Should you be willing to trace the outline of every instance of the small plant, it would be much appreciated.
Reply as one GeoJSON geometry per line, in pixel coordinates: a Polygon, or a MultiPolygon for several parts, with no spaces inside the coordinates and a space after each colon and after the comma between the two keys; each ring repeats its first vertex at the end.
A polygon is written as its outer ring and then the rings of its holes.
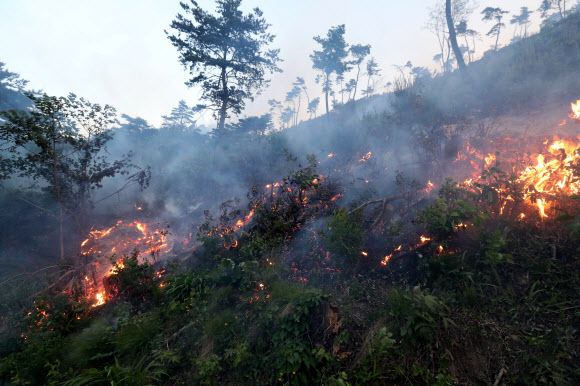
{"type": "MultiPolygon", "coordinates": [[[[556,218],[556,221],[566,222],[565,227],[570,229],[570,238],[575,239],[580,239],[580,216],[570,215],[567,210],[559,209],[564,214],[556,218]]],[[[580,195],[573,195],[569,197],[574,200],[580,200],[580,195]]]]}
{"type": "Polygon", "coordinates": [[[198,368],[200,379],[201,384],[206,385],[212,385],[217,384],[217,376],[222,369],[221,362],[222,358],[214,354],[206,359],[201,361],[199,360],[195,362],[198,368]]]}
{"type": "Polygon", "coordinates": [[[113,274],[108,277],[108,285],[112,292],[124,297],[134,304],[138,304],[142,305],[144,299],[152,299],[158,301],[159,293],[159,289],[154,280],[154,270],[151,264],[147,261],[139,263],[139,253],[136,249],[131,256],[124,256],[118,261],[111,257],[111,262],[113,265],[113,274]]]}
{"type": "Polygon", "coordinates": [[[480,226],[482,221],[491,218],[486,214],[480,212],[478,208],[470,204],[467,200],[471,196],[465,189],[461,187],[449,177],[439,190],[439,199],[433,204],[422,210],[417,211],[417,217],[416,221],[425,225],[430,234],[435,236],[437,240],[445,240],[454,233],[461,224],[471,223],[476,226],[480,226]]]}
{"type": "Polygon", "coordinates": [[[323,237],[329,251],[335,253],[344,258],[345,264],[348,268],[353,269],[356,273],[360,259],[361,253],[364,243],[364,234],[362,230],[362,225],[363,219],[361,210],[353,212],[349,214],[344,207],[335,211],[328,222],[328,231],[323,237]]]}
{"type": "Polygon", "coordinates": [[[452,319],[447,316],[448,307],[436,297],[425,290],[421,290],[419,286],[404,291],[396,289],[391,290],[389,297],[390,310],[389,314],[397,324],[400,336],[408,343],[412,345],[423,342],[431,343],[435,342],[438,336],[438,331],[441,327],[446,328],[450,325],[455,325],[452,319]]]}
{"type": "Polygon", "coordinates": [[[63,383],[63,386],[107,385],[122,385],[133,386],[158,383],[161,381],[161,377],[167,375],[163,370],[160,362],[156,361],[149,361],[146,357],[142,357],[136,364],[129,366],[121,366],[117,358],[115,358],[115,363],[111,365],[107,365],[102,369],[93,368],[85,370],[82,374],[63,383]]]}
{"type": "Polygon", "coordinates": [[[379,379],[383,372],[383,370],[380,365],[389,355],[395,354],[394,350],[396,341],[392,338],[393,334],[387,331],[387,327],[381,327],[375,337],[369,341],[365,358],[359,363],[360,367],[355,373],[355,377],[358,383],[365,384],[379,379]]]}

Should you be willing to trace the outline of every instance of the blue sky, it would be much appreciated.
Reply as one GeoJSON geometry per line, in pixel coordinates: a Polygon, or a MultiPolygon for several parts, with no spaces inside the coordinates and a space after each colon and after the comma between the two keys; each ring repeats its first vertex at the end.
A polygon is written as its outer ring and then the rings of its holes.
{"type": "MultiPolygon", "coordinates": [[[[199,90],[187,88],[184,83],[189,76],[178,61],[178,53],[163,33],[180,9],[178,0],[0,0],[0,58],[11,71],[20,73],[22,78],[29,80],[32,88],[41,89],[52,95],[65,95],[72,92],[93,102],[114,105],[120,113],[143,117],[156,126],[161,122],[161,115],[168,114],[181,98],[192,105],[199,102],[199,90]]],[[[431,59],[437,52],[437,40],[424,26],[428,16],[428,7],[443,0],[370,0],[243,0],[243,7],[247,10],[257,7],[261,8],[276,37],[273,47],[281,49],[283,74],[274,74],[270,87],[247,108],[242,115],[258,115],[266,112],[268,98],[282,99],[298,75],[306,79],[311,97],[321,96],[320,86],[314,83],[315,76],[309,55],[317,46],[312,37],[325,34],[331,26],[346,24],[346,41],[351,44],[372,44],[371,55],[375,56],[383,72],[384,84],[395,76],[394,65],[410,61],[417,66],[435,67],[431,59]]],[[[482,34],[483,38],[478,44],[480,49],[487,49],[492,41],[484,36],[491,26],[481,22],[479,12],[486,6],[498,6],[516,13],[524,5],[535,11],[541,0],[494,0],[479,4],[470,20],[471,26],[482,34]]],[[[199,0],[204,9],[213,10],[215,6],[212,0],[199,0]]],[[[508,27],[503,37],[511,38],[510,13],[506,21],[508,27]]],[[[212,125],[211,116],[207,114],[204,121],[212,125]]],[[[532,31],[538,30],[537,22],[532,25],[532,31]]]]}

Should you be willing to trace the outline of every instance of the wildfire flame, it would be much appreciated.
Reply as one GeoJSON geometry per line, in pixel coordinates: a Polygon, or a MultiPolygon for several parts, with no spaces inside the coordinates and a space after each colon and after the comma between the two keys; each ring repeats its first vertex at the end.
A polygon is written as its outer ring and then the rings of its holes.
{"type": "Polygon", "coordinates": [[[241,219],[237,221],[234,227],[234,230],[237,230],[242,227],[247,223],[250,221],[254,214],[254,210],[252,209],[250,212],[243,220],[241,219]]]}
{"type": "Polygon", "coordinates": [[[575,103],[571,103],[571,108],[572,112],[569,115],[569,117],[573,119],[580,120],[580,99],[575,103]]]}
{"type": "MultiPolygon", "coordinates": [[[[536,150],[534,157],[535,163],[521,167],[521,155],[516,155],[514,160],[520,160],[515,162],[513,171],[514,175],[513,183],[525,187],[524,198],[530,205],[534,206],[542,219],[548,217],[548,210],[552,206],[550,202],[555,201],[558,197],[567,196],[580,193],[580,182],[574,165],[580,164],[580,136],[575,139],[560,139],[556,137],[551,141],[545,140],[541,148],[536,150]]],[[[453,162],[462,161],[470,164],[472,168],[472,177],[463,181],[463,185],[471,189],[476,189],[476,182],[485,183],[481,178],[481,165],[489,169],[496,160],[496,155],[490,154],[486,156],[472,148],[467,143],[465,151],[459,151],[458,158],[453,162]]],[[[513,197],[500,189],[494,188],[502,197],[502,202],[498,210],[499,214],[509,213],[510,207],[509,203],[514,201],[513,197]]],[[[511,139],[503,138],[499,144],[509,146],[511,139]]]]}
{"type": "Polygon", "coordinates": [[[105,296],[104,292],[100,292],[95,295],[96,300],[96,303],[92,305],[92,307],[96,307],[105,304],[105,296]]]}
{"type": "Polygon", "coordinates": [[[573,175],[573,171],[569,166],[580,163],[580,154],[577,152],[580,147],[580,142],[576,142],[564,140],[555,140],[547,149],[548,155],[539,154],[537,158],[537,164],[526,168],[518,177],[518,182],[522,182],[529,187],[525,195],[526,200],[540,195],[544,196],[540,198],[535,198],[535,203],[542,218],[549,217],[545,214],[547,203],[547,199],[554,199],[559,195],[567,195],[578,194],[580,191],[580,181],[573,175]]]}
{"type": "Polygon", "coordinates": [[[168,252],[171,248],[167,235],[167,232],[159,229],[151,230],[147,224],[136,221],[125,223],[120,219],[115,225],[107,229],[90,231],[88,238],[81,243],[81,255],[98,254],[112,255],[115,254],[128,254],[136,248],[140,250],[145,254],[151,255],[168,252]]]}
{"type": "Polygon", "coordinates": [[[382,265],[387,265],[387,264],[389,260],[393,255],[392,253],[388,255],[384,257],[384,258],[381,262],[382,265]]]}
{"type": "Polygon", "coordinates": [[[369,152],[364,155],[359,161],[360,162],[366,162],[371,158],[372,154],[373,153],[369,151],[369,152]]]}
{"type": "MultiPolygon", "coordinates": [[[[88,238],[81,243],[81,254],[85,256],[98,255],[108,257],[116,255],[130,255],[134,250],[138,250],[144,258],[151,256],[155,259],[163,253],[169,252],[173,245],[173,240],[168,238],[169,233],[153,226],[139,221],[127,222],[119,220],[116,224],[108,228],[90,230],[88,238]]],[[[87,299],[92,303],[92,307],[97,307],[106,303],[110,295],[104,284],[107,277],[116,274],[125,267],[121,259],[114,264],[106,263],[101,259],[92,262],[93,273],[85,276],[83,282],[86,287],[87,299]]]]}

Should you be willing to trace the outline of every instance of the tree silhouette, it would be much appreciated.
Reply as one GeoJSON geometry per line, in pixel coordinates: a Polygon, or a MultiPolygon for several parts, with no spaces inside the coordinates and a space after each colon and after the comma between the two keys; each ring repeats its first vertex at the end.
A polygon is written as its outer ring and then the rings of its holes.
{"type": "Polygon", "coordinates": [[[538,10],[541,12],[541,16],[544,20],[550,16],[549,14],[552,9],[557,8],[556,12],[560,17],[562,19],[567,15],[569,11],[567,8],[566,0],[543,0],[538,10]]]}
{"type": "Polygon", "coordinates": [[[494,51],[497,51],[499,38],[502,27],[505,27],[505,25],[502,21],[504,15],[510,12],[509,11],[505,11],[500,8],[488,7],[481,12],[484,16],[482,20],[485,21],[495,21],[496,23],[490,30],[486,35],[489,36],[496,35],[496,40],[494,48],[494,51]]]}
{"type": "Polygon", "coordinates": [[[364,45],[359,44],[355,45],[351,45],[350,52],[354,59],[352,63],[357,66],[357,72],[356,77],[354,80],[353,95],[352,99],[356,101],[356,94],[360,75],[361,69],[361,64],[370,53],[371,45],[364,45]]]}
{"type": "Polygon", "coordinates": [[[320,51],[315,51],[310,56],[313,63],[313,68],[322,72],[322,78],[317,77],[317,81],[322,81],[323,85],[323,90],[325,94],[326,114],[329,113],[328,97],[331,90],[332,81],[331,78],[333,74],[342,74],[348,70],[348,64],[345,60],[348,55],[347,45],[344,39],[345,29],[345,24],[334,27],[331,27],[327,33],[326,38],[322,38],[318,35],[313,39],[323,47],[320,51]]]}
{"type": "Polygon", "coordinates": [[[170,115],[166,116],[162,116],[163,120],[161,128],[164,129],[184,132],[194,130],[199,131],[196,125],[197,120],[196,116],[203,107],[199,105],[190,108],[184,100],[180,100],[177,107],[173,108],[170,115]]]}
{"type": "Polygon", "coordinates": [[[520,7],[520,15],[514,15],[510,21],[510,24],[515,24],[514,33],[513,37],[516,37],[517,28],[519,27],[520,29],[518,37],[527,37],[527,31],[530,21],[530,16],[534,11],[529,11],[528,7],[520,7]]]}
{"type": "Polygon", "coordinates": [[[180,53],[180,61],[189,71],[193,77],[185,84],[189,86],[201,85],[203,92],[201,99],[208,102],[208,107],[214,111],[214,117],[218,120],[217,133],[223,133],[228,112],[239,114],[245,106],[245,100],[253,100],[254,96],[259,93],[268,82],[264,78],[266,70],[272,72],[281,72],[277,65],[279,61],[279,50],[264,50],[273,40],[275,36],[267,32],[269,25],[262,16],[262,11],[256,7],[251,14],[243,14],[240,8],[241,0],[217,0],[216,17],[201,8],[196,1],[190,0],[191,4],[179,3],[190,19],[179,13],[170,26],[178,33],[172,36],[166,31],[170,40],[180,53]]]}
{"type": "Polygon", "coordinates": [[[320,102],[320,98],[317,97],[308,103],[308,107],[307,110],[310,115],[310,119],[312,119],[312,115],[314,115],[314,117],[316,117],[316,113],[320,102]]]}

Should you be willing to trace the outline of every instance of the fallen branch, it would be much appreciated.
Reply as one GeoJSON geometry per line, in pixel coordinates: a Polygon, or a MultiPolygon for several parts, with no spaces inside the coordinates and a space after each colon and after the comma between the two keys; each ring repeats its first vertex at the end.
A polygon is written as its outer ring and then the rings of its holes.
{"type": "Polygon", "coordinates": [[[58,285],[61,281],[61,280],[72,273],[76,272],[76,270],[69,270],[71,271],[67,271],[66,273],[56,280],[57,281],[48,287],[40,291],[29,297],[31,298],[36,297],[41,294],[45,292],[58,285]]]}
{"type": "Polygon", "coordinates": [[[41,272],[52,268],[61,267],[71,267],[71,265],[54,265],[52,266],[46,267],[32,273],[24,273],[18,274],[0,283],[0,287],[1,286],[10,281],[19,277],[26,276],[33,276],[41,272]]]}
{"type": "Polygon", "coordinates": [[[500,382],[502,377],[506,371],[504,368],[502,368],[496,378],[494,384],[493,382],[493,386],[498,386],[500,382]]]}
{"type": "Polygon", "coordinates": [[[386,204],[392,201],[393,201],[404,198],[407,194],[403,193],[397,195],[371,201],[365,202],[356,208],[349,212],[348,213],[348,214],[352,214],[352,213],[369,205],[375,204],[378,203],[383,203],[383,206],[386,206],[386,204]]]}

